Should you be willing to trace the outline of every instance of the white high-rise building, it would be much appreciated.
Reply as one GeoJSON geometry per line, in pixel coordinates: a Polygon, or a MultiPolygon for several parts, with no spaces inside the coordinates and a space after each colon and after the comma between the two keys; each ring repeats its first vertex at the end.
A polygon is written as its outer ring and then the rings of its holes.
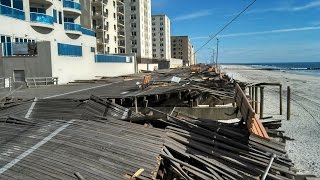
{"type": "MultiPolygon", "coordinates": [[[[114,76],[132,73],[136,71],[134,56],[113,56],[96,54],[96,34],[92,27],[92,7],[91,0],[0,0],[0,20],[1,24],[0,33],[0,77],[12,79],[14,83],[24,83],[27,79],[39,77],[57,77],[60,83],[65,83],[79,79],[90,79],[99,76],[114,76]]],[[[113,36],[110,40],[117,49],[119,26],[113,30],[113,36]]],[[[122,3],[115,0],[116,5],[122,3]]],[[[114,16],[114,14],[109,14],[109,16],[114,16]]]]}
{"type": "Polygon", "coordinates": [[[93,27],[96,31],[97,43],[97,52],[100,54],[110,54],[125,53],[125,40],[124,17],[124,0],[92,0],[92,19],[93,27]]]}
{"type": "Polygon", "coordinates": [[[151,0],[125,0],[125,18],[126,40],[126,53],[136,53],[138,61],[143,61],[143,59],[152,59],[152,36],[151,13],[151,0]]]}
{"type": "Polygon", "coordinates": [[[170,41],[171,36],[170,23],[170,19],[165,15],[152,15],[152,43],[153,49],[152,51],[153,55],[153,59],[164,60],[169,61],[171,57],[171,39],[170,41]]]}

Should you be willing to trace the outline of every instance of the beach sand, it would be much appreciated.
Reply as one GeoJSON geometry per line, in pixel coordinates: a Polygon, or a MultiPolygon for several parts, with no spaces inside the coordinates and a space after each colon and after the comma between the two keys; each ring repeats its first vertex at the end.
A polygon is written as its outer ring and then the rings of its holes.
{"type": "Polygon", "coordinates": [[[282,84],[283,102],[283,115],[279,115],[279,88],[275,87],[265,87],[265,93],[264,116],[273,116],[273,119],[282,119],[282,125],[281,130],[285,130],[285,135],[295,140],[287,141],[287,145],[286,148],[290,157],[293,161],[297,169],[302,173],[311,173],[320,176],[320,76],[294,74],[286,72],[278,71],[257,70],[247,66],[233,65],[229,65],[227,66],[223,66],[223,72],[225,72],[231,77],[236,80],[251,83],[270,82],[274,83],[276,82],[282,84]],[[290,86],[292,91],[291,98],[291,120],[287,121],[286,118],[287,110],[286,100],[287,102],[287,86],[290,86]]]}

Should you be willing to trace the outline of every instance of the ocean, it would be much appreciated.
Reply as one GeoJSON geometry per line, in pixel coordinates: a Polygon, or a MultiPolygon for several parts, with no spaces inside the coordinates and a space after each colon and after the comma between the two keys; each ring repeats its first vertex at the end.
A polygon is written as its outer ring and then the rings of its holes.
{"type": "Polygon", "coordinates": [[[250,66],[254,68],[260,69],[273,70],[285,71],[290,73],[301,74],[315,75],[320,76],[320,62],[295,62],[291,63],[259,63],[245,64],[241,64],[250,66]]]}

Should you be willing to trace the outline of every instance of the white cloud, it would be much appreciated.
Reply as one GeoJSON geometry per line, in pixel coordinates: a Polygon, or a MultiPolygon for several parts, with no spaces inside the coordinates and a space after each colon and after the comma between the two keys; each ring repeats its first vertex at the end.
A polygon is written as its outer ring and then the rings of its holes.
{"type": "Polygon", "coordinates": [[[172,19],[175,21],[179,21],[186,20],[195,19],[197,18],[211,15],[213,13],[209,10],[200,10],[202,11],[192,13],[179,16],[178,16],[172,19]]]}
{"type": "Polygon", "coordinates": [[[309,3],[302,6],[293,7],[292,10],[295,11],[299,11],[306,10],[314,8],[320,7],[320,1],[313,1],[309,3]]]}
{"type": "Polygon", "coordinates": [[[247,36],[259,35],[268,34],[282,33],[291,32],[298,32],[305,31],[320,30],[320,26],[312,26],[310,27],[305,27],[293,28],[281,29],[266,31],[251,32],[245,33],[239,33],[227,34],[221,35],[218,37],[230,37],[247,36]]]}
{"type": "Polygon", "coordinates": [[[298,6],[285,7],[281,7],[265,9],[254,9],[248,12],[249,14],[252,13],[258,13],[275,12],[292,11],[302,11],[316,8],[320,8],[320,1],[318,0],[316,1],[312,1],[306,4],[298,6]]]}
{"type": "MultiPolygon", "coordinates": [[[[311,26],[307,27],[291,28],[284,29],[280,29],[265,31],[250,32],[238,33],[226,34],[220,35],[217,37],[231,37],[248,36],[260,35],[269,34],[283,33],[292,32],[310,31],[315,30],[320,30],[320,26],[311,26]]],[[[208,39],[211,37],[209,36],[200,36],[198,37],[192,37],[189,39],[193,40],[208,39]]]]}

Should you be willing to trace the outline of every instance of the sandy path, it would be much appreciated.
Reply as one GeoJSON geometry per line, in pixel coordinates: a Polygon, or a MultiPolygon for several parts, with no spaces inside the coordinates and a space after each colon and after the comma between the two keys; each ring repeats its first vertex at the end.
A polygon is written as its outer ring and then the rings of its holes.
{"type": "Polygon", "coordinates": [[[266,87],[265,98],[265,116],[272,115],[276,119],[283,119],[282,128],[286,133],[286,135],[294,139],[294,141],[287,141],[287,149],[289,156],[295,163],[295,167],[305,173],[308,172],[320,176],[320,76],[304,75],[294,74],[278,71],[255,70],[249,67],[230,65],[224,67],[223,71],[235,79],[240,81],[253,83],[254,82],[280,82],[283,86],[283,115],[279,116],[279,92],[278,88],[272,87],[266,87]],[[286,121],[286,100],[287,86],[290,86],[292,90],[291,121],[286,121]]]}

